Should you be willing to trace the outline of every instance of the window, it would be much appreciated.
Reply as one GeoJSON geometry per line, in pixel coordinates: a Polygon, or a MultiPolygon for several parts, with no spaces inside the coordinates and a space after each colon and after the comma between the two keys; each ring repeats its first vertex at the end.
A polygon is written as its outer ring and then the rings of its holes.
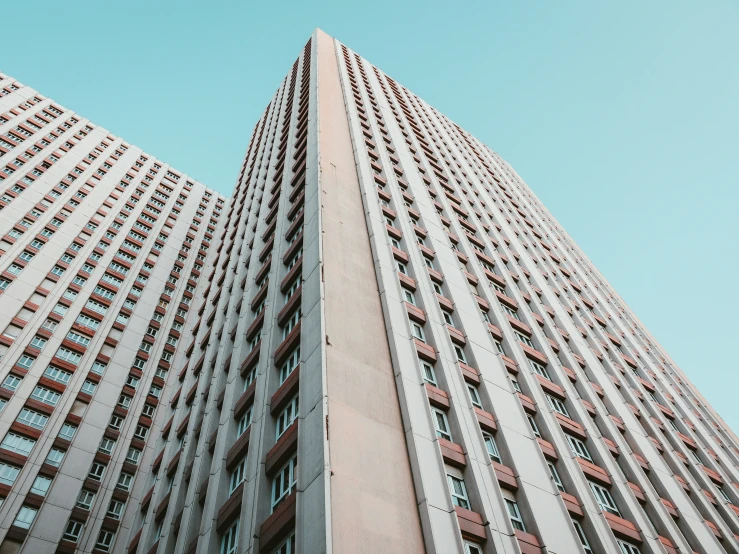
{"type": "Polygon", "coordinates": [[[530,366],[534,372],[543,377],[551,381],[551,379],[545,367],[539,363],[529,360],[530,366]]]}
{"type": "Polygon", "coordinates": [[[104,530],[101,530],[96,543],[95,548],[104,552],[109,552],[112,546],[116,533],[104,530]]]}
{"type": "Polygon", "coordinates": [[[298,347],[291,353],[287,360],[283,365],[280,370],[280,384],[282,384],[298,365],[300,358],[300,348],[298,347]]]}
{"type": "Polygon", "coordinates": [[[27,370],[32,366],[34,361],[35,361],[35,358],[24,354],[20,358],[17,362],[17,365],[27,370]]]}
{"type": "Polygon", "coordinates": [[[280,438],[291,424],[297,419],[298,415],[298,395],[292,398],[277,418],[276,429],[276,439],[280,438]]]}
{"type": "Polygon", "coordinates": [[[80,522],[73,520],[69,520],[69,521],[63,535],[63,539],[74,543],[78,542],[79,538],[81,537],[84,526],[84,524],[80,522]]]}
{"type": "Polygon", "coordinates": [[[34,411],[24,407],[16,419],[20,423],[38,429],[43,429],[48,421],[49,417],[45,414],[34,411]]]}
{"type": "Polygon", "coordinates": [[[589,482],[590,487],[598,504],[602,510],[609,512],[619,517],[622,517],[616,505],[615,501],[608,490],[602,486],[592,482],[589,482]]]}
{"type": "Polygon", "coordinates": [[[139,424],[138,424],[135,431],[134,436],[136,438],[143,440],[145,440],[148,434],[149,430],[149,428],[143,425],[139,424]]]}
{"type": "Polygon", "coordinates": [[[220,554],[236,554],[238,547],[238,541],[239,523],[238,518],[223,535],[221,542],[220,554]]]}
{"type": "Polygon", "coordinates": [[[55,407],[61,395],[56,392],[41,386],[36,386],[34,390],[30,396],[35,400],[48,404],[55,407]]]}
{"type": "Polygon", "coordinates": [[[79,494],[76,504],[76,507],[89,511],[94,501],[95,495],[93,492],[85,489],[82,489],[79,494]]]}
{"type": "Polygon", "coordinates": [[[703,463],[700,457],[696,451],[691,449],[687,449],[694,462],[699,465],[703,465],[703,463]]]}
{"type": "Polygon", "coordinates": [[[483,552],[482,547],[476,544],[467,542],[465,540],[464,545],[464,554],[483,554],[483,552]]]}
{"type": "Polygon", "coordinates": [[[483,438],[485,443],[486,449],[490,457],[490,459],[498,463],[502,463],[499,451],[496,443],[493,436],[487,433],[483,433],[483,438]]]}
{"type": "Polygon", "coordinates": [[[570,435],[566,434],[566,438],[574,455],[578,457],[582,458],[588,461],[593,462],[593,460],[586,446],[583,441],[570,435]]]}
{"type": "Polygon", "coordinates": [[[118,405],[124,408],[124,409],[128,409],[130,406],[132,401],[132,397],[125,395],[122,394],[119,398],[118,405]]]}
{"type": "Polygon", "coordinates": [[[414,322],[413,321],[411,325],[412,329],[412,333],[415,338],[423,342],[425,342],[425,337],[423,329],[420,325],[414,322]]]}
{"type": "Polygon", "coordinates": [[[10,390],[14,392],[22,380],[21,378],[13,374],[9,374],[3,382],[2,387],[10,390]]]}
{"type": "Polygon", "coordinates": [[[23,436],[12,432],[9,432],[0,444],[1,447],[24,456],[28,456],[36,442],[35,440],[23,436]]]}
{"type": "Polygon", "coordinates": [[[237,437],[239,437],[244,433],[251,423],[253,407],[251,405],[241,417],[238,423],[237,430],[237,437]]]}
{"type": "Polygon", "coordinates": [[[120,430],[123,420],[123,418],[119,416],[114,414],[113,416],[112,414],[109,424],[109,426],[115,430],[120,430]]]}
{"type": "Polygon", "coordinates": [[[480,398],[479,393],[476,387],[467,383],[467,386],[472,404],[476,407],[482,409],[482,402],[480,398]]]}
{"type": "Polygon", "coordinates": [[[467,363],[466,357],[462,348],[457,345],[454,345],[455,352],[457,357],[457,360],[465,364],[467,363]]]}
{"type": "Polygon", "coordinates": [[[557,398],[548,394],[546,394],[547,399],[548,403],[553,410],[564,416],[569,418],[569,414],[565,405],[564,402],[557,398]]]}
{"type": "Polygon", "coordinates": [[[29,492],[36,494],[40,496],[45,496],[49,489],[52,481],[52,479],[44,476],[39,475],[36,478],[29,492]]]}
{"type": "Polygon", "coordinates": [[[407,289],[403,288],[403,293],[405,300],[406,301],[412,305],[416,305],[415,302],[415,298],[413,292],[407,289]]]}
{"type": "Polygon", "coordinates": [[[520,333],[516,332],[516,336],[519,341],[528,346],[533,348],[534,344],[533,343],[529,337],[520,333]]]}
{"type": "Polygon", "coordinates": [[[129,491],[131,487],[133,480],[133,475],[126,473],[122,472],[119,476],[116,487],[125,491],[129,491]]]}
{"type": "Polygon", "coordinates": [[[446,415],[443,411],[433,408],[432,409],[432,417],[434,424],[437,436],[438,437],[451,441],[452,437],[450,432],[450,428],[448,420],[446,415]]]}
{"type": "Polygon", "coordinates": [[[103,437],[99,446],[99,451],[105,454],[110,455],[115,447],[116,441],[103,437]]]}
{"type": "Polygon", "coordinates": [[[518,506],[517,502],[508,498],[504,498],[506,506],[511,523],[515,529],[517,529],[523,532],[526,532],[525,526],[518,506]]]}
{"type": "Polygon", "coordinates": [[[297,481],[297,456],[294,456],[278,473],[273,480],[272,487],[272,513],[275,509],[295,488],[297,481]]]}
{"type": "Polygon", "coordinates": [[[95,392],[97,387],[97,384],[91,381],[87,380],[85,380],[81,388],[81,392],[91,395],[94,395],[95,392]]]}
{"type": "Polygon", "coordinates": [[[245,471],[246,457],[244,457],[234,469],[231,473],[230,478],[229,491],[229,495],[231,495],[245,479],[245,471]]]}
{"type": "Polygon", "coordinates": [[[426,362],[422,362],[423,379],[430,384],[434,386],[438,386],[433,366],[426,362]]]}
{"type": "Polygon", "coordinates": [[[32,340],[30,344],[30,346],[39,350],[43,349],[43,348],[46,344],[48,342],[46,338],[36,335],[32,340]]]}
{"type": "Polygon", "coordinates": [[[11,486],[13,485],[21,469],[7,464],[3,462],[0,462],[0,483],[11,486]]]}
{"type": "Polygon", "coordinates": [[[91,369],[92,372],[98,375],[102,375],[104,372],[107,366],[107,364],[103,362],[99,361],[95,361],[91,369]]]}
{"type": "Polygon", "coordinates": [[[57,328],[58,324],[57,322],[51,319],[46,319],[42,325],[42,328],[46,329],[53,332],[53,331],[57,328]]]}
{"type": "Polygon", "coordinates": [[[285,324],[282,331],[282,337],[284,341],[290,333],[296,326],[299,322],[301,317],[301,309],[299,308],[294,311],[290,318],[285,324]]]}
{"type": "Polygon", "coordinates": [[[28,506],[22,506],[17,515],[13,525],[20,528],[25,529],[29,529],[33,522],[37,513],[38,509],[28,506]]]}
{"type": "Polygon", "coordinates": [[[73,331],[71,331],[67,334],[66,339],[86,347],[90,342],[90,338],[80,334],[73,331]]]}
{"type": "Polygon", "coordinates": [[[594,554],[594,552],[590,546],[588,542],[583,529],[579,522],[573,519],[572,518],[572,522],[583,549],[586,554],[594,554]]]}
{"type": "Polygon", "coordinates": [[[723,489],[722,487],[718,486],[716,486],[717,489],[721,497],[727,502],[733,504],[732,500],[729,497],[723,489]]]}
{"type": "Polygon", "coordinates": [[[522,393],[522,389],[521,389],[520,385],[516,379],[511,378],[510,380],[512,385],[514,389],[517,393],[522,393]]]}
{"type": "Polygon", "coordinates": [[[454,327],[454,322],[451,314],[446,310],[441,309],[442,315],[445,321],[445,323],[453,327],[454,327]]]}
{"type": "Polygon", "coordinates": [[[134,465],[138,465],[141,457],[142,451],[138,449],[133,447],[129,447],[129,449],[125,461],[134,465]]]}
{"type": "Polygon", "coordinates": [[[566,491],[565,490],[564,486],[554,464],[551,462],[547,461],[547,465],[552,478],[557,488],[562,492],[566,491]]]}
{"type": "Polygon", "coordinates": [[[115,520],[120,520],[122,516],[125,507],[125,503],[118,500],[112,499],[111,501],[106,515],[111,518],[115,520]]]}
{"type": "Polygon", "coordinates": [[[504,304],[501,304],[501,306],[506,313],[515,319],[520,320],[520,318],[516,310],[513,309],[504,304]]]}
{"type": "Polygon", "coordinates": [[[537,438],[542,438],[542,436],[539,430],[535,420],[533,416],[526,414],[527,419],[534,434],[537,438]]]}
{"type": "Polygon", "coordinates": [[[54,448],[52,448],[44,462],[55,467],[59,467],[64,457],[65,453],[64,451],[54,448]]]}
{"type": "Polygon", "coordinates": [[[71,441],[76,433],[77,426],[68,423],[64,423],[58,437],[71,441]]]}
{"type": "Polygon", "coordinates": [[[56,353],[56,356],[61,359],[76,366],[81,359],[81,355],[73,351],[63,347],[60,347],[56,353]]]}
{"type": "Polygon", "coordinates": [[[639,548],[631,543],[619,540],[617,542],[622,553],[625,554],[640,554],[639,548]]]}
{"type": "Polygon", "coordinates": [[[101,481],[105,473],[107,466],[99,462],[93,462],[92,466],[88,475],[88,477],[94,480],[101,481]]]}
{"type": "Polygon", "coordinates": [[[448,474],[447,475],[448,484],[453,504],[465,509],[469,509],[470,505],[466,489],[465,484],[462,478],[448,474]]]}

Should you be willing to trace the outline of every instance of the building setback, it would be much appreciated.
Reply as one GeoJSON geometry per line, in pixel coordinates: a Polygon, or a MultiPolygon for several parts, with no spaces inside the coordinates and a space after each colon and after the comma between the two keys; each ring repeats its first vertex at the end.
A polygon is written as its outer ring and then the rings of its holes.
{"type": "Polygon", "coordinates": [[[739,441],[510,166],[488,147],[339,42],[316,30],[253,130],[234,193],[228,202],[185,175],[0,73],[0,403],[0,553],[109,552],[134,554],[492,553],[739,554],[739,441]]]}

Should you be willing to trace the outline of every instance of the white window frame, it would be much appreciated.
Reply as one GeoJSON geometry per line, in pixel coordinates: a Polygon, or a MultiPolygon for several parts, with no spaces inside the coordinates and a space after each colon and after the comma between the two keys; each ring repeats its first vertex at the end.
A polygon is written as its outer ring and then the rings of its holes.
{"type": "Polygon", "coordinates": [[[581,525],[576,519],[571,519],[572,523],[574,527],[583,549],[586,554],[594,554],[594,552],[589,544],[586,536],[584,530],[581,525]]]}
{"type": "Polygon", "coordinates": [[[453,504],[464,509],[470,509],[471,506],[467,492],[465,483],[463,478],[447,473],[447,481],[453,504]]]}
{"type": "Polygon", "coordinates": [[[483,433],[483,437],[487,452],[491,460],[502,464],[502,459],[497,444],[493,435],[488,433],[483,433]]]}
{"type": "Polygon", "coordinates": [[[432,417],[437,437],[442,438],[451,442],[452,440],[451,429],[448,418],[445,412],[436,408],[432,408],[432,417]]]}
{"type": "Polygon", "coordinates": [[[570,418],[570,416],[564,401],[558,398],[548,394],[545,394],[548,403],[551,409],[563,416],[570,418]]]}
{"type": "Polygon", "coordinates": [[[297,483],[297,455],[294,455],[280,470],[275,476],[272,481],[271,512],[274,512],[278,505],[295,490],[297,483]]]}
{"type": "Polygon", "coordinates": [[[238,488],[240,484],[244,482],[245,478],[246,455],[242,459],[232,471],[229,478],[229,496],[238,488]]]}
{"type": "Polygon", "coordinates": [[[623,554],[641,554],[640,549],[635,545],[631,543],[624,541],[618,540],[617,543],[622,553],[623,554]]]}
{"type": "Polygon", "coordinates": [[[525,533],[526,529],[519,507],[516,501],[512,499],[506,497],[504,498],[508,515],[510,520],[513,527],[525,533]]]}
{"type": "Polygon", "coordinates": [[[287,404],[283,410],[281,411],[276,420],[276,441],[280,438],[290,426],[293,422],[297,420],[299,411],[299,398],[297,393],[287,404]]]}
{"type": "Polygon", "coordinates": [[[238,549],[239,520],[237,519],[224,533],[221,540],[220,553],[218,554],[236,554],[238,549]]]}
{"type": "Polygon", "coordinates": [[[601,510],[609,512],[619,517],[622,517],[617,505],[610,492],[608,489],[596,483],[589,481],[589,485],[598,505],[600,506],[601,510]]]}

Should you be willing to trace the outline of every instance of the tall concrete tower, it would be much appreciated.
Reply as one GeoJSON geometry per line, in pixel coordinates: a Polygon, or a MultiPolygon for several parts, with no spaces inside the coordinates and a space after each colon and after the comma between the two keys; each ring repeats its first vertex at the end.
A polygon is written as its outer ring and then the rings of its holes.
{"type": "Polygon", "coordinates": [[[387,553],[482,554],[739,553],[739,441],[510,166],[492,150],[338,41],[316,30],[254,128],[233,196],[228,202],[181,173],[7,78],[0,81],[2,208],[0,215],[0,318],[2,359],[0,471],[0,552],[71,552],[253,554],[387,553]]]}

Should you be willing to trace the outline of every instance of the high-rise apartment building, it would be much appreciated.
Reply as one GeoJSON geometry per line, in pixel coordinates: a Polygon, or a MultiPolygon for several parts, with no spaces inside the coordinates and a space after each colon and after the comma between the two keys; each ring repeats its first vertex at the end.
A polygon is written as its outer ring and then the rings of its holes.
{"type": "Polygon", "coordinates": [[[316,30],[254,129],[234,193],[228,202],[202,185],[7,77],[0,79],[0,290],[0,398],[0,553],[37,552],[264,554],[362,553],[567,554],[739,553],[739,441],[507,163],[485,145],[339,42],[316,30]]]}

